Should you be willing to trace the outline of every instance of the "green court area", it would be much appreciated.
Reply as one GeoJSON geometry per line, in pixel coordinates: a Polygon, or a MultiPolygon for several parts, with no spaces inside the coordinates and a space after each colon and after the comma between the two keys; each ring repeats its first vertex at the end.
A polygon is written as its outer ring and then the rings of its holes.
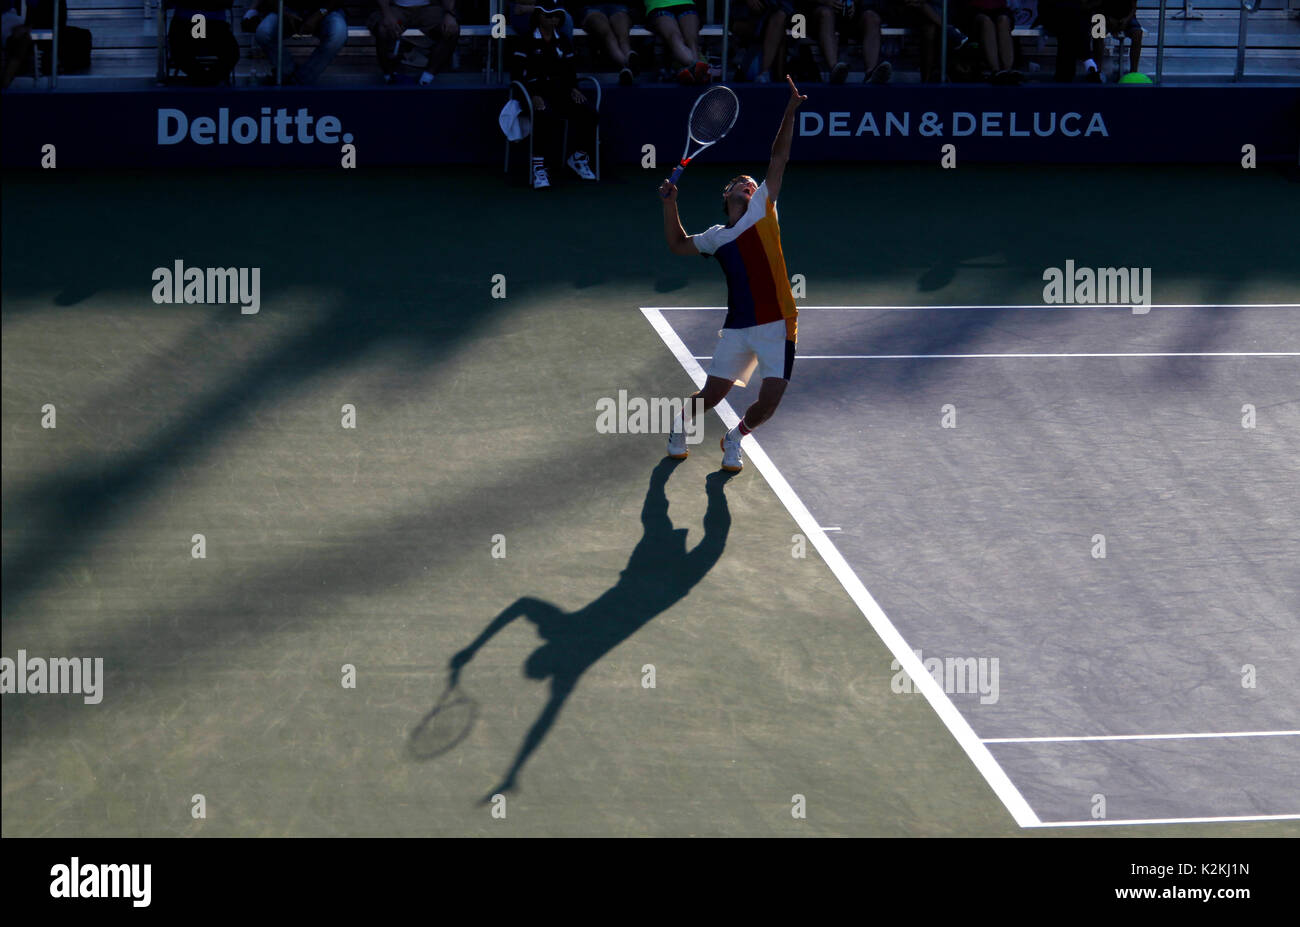
{"type": "MultiPolygon", "coordinates": [[[[6,694],[3,698],[3,836],[538,835],[1300,835],[1296,821],[1022,831],[921,694],[895,694],[893,658],[815,551],[793,557],[798,526],[755,467],[721,482],[716,415],[687,461],[666,467],[662,435],[600,433],[597,406],[602,398],[678,396],[694,388],[639,307],[723,305],[725,284],[715,262],[670,255],[663,240],[657,171],[611,171],[600,184],[535,191],[507,185],[498,170],[444,168],[377,172],[253,171],[7,174],[3,184],[3,656],[103,658],[102,701],[71,694],[6,694]],[[258,312],[234,304],[156,304],[154,271],[183,266],[258,268],[258,312]],[[459,652],[464,737],[434,757],[421,741],[459,652]]],[[[804,166],[796,146],[779,203],[787,268],[805,279],[804,305],[1041,305],[1045,267],[1151,267],[1155,304],[1300,303],[1293,230],[1297,177],[1267,168],[804,166]]],[[[682,178],[681,211],[688,233],[722,220],[718,192],[726,178],[764,165],[699,162],[682,178]]]]}

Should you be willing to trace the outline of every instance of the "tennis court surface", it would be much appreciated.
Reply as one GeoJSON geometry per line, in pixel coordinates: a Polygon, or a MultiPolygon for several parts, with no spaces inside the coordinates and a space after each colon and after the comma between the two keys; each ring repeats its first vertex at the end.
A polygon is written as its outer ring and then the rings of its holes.
{"type": "MultiPolygon", "coordinates": [[[[653,171],[534,193],[505,185],[497,168],[322,173],[203,171],[5,175],[3,251],[3,656],[103,658],[102,697],[7,693],[3,698],[3,832],[6,836],[275,835],[1296,835],[1299,702],[1300,273],[1289,238],[1293,178],[1237,169],[790,166],[779,207],[788,269],[807,278],[794,380],[737,478],[720,479],[717,413],[685,462],[664,464],[664,435],[601,432],[598,404],[615,397],[680,397],[712,348],[722,310],[723,293],[716,263],[668,254],[653,171]],[[1156,296],[1152,310],[1043,307],[1043,270],[1071,258],[1083,265],[1152,267],[1156,296]],[[155,303],[151,274],[180,260],[188,267],[260,267],[260,306],[155,303]],[[431,735],[458,654],[460,696],[449,749],[431,735]],[[1198,191],[1210,183],[1239,206],[1209,224],[1198,191]],[[1062,226],[1050,204],[1082,190],[1076,219],[1062,226]],[[1098,188],[1133,207],[1126,215],[1089,208],[1098,188]],[[557,221],[591,216],[598,232],[560,236],[557,221]],[[457,234],[429,239],[430,200],[457,234]],[[262,222],[269,203],[291,226],[262,222]]],[[[717,190],[747,164],[699,164],[682,190],[682,220],[692,233],[717,220],[717,190]]]]}

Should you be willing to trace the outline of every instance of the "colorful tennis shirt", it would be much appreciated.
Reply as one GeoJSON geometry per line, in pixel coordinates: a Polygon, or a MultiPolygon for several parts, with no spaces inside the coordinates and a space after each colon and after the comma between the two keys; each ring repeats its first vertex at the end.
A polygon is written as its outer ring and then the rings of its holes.
{"type": "Polygon", "coordinates": [[[745,214],[732,226],[717,225],[691,238],[701,254],[714,256],[722,267],[728,285],[728,311],[723,328],[745,328],[785,319],[788,341],[796,340],[797,312],[782,251],[776,203],[769,200],[765,180],[751,197],[745,214]]]}

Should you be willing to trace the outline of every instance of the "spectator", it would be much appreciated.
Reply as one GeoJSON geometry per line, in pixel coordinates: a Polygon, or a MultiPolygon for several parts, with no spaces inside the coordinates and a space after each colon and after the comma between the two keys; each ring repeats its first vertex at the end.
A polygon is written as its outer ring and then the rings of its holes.
{"type": "MultiPolygon", "coordinates": [[[[1126,36],[1130,39],[1130,72],[1138,72],[1139,68],[1144,31],[1137,18],[1137,0],[1102,0],[1101,11],[1106,17],[1107,32],[1117,37],[1126,36]]],[[[1103,61],[1105,39],[1093,39],[1093,59],[1098,62],[1103,61]]]]}
{"type": "MultiPolygon", "coordinates": [[[[283,83],[305,85],[314,84],[347,41],[347,23],[341,8],[342,0],[285,0],[283,34],[285,38],[295,35],[316,36],[319,40],[318,46],[302,65],[295,67],[292,57],[287,47],[282,47],[282,58],[279,68],[283,83]]],[[[276,60],[278,2],[274,0],[257,0],[243,16],[244,31],[255,27],[254,40],[272,62],[276,60]]]]}
{"type": "Polygon", "coordinates": [[[829,82],[833,84],[843,83],[849,72],[848,62],[840,60],[838,39],[841,34],[848,38],[856,25],[861,36],[868,82],[887,82],[893,70],[887,61],[882,68],[879,62],[881,18],[879,12],[865,2],[861,10],[855,9],[855,0],[806,0],[805,5],[811,32],[816,40],[830,69],[829,82]]]}
{"type": "Polygon", "coordinates": [[[1078,61],[1084,60],[1085,80],[1099,83],[1102,79],[1096,61],[1089,56],[1091,17],[1100,8],[1101,0],[1040,0],[1040,18],[1047,32],[1057,39],[1057,50],[1055,76],[1056,82],[1072,82],[1075,78],[1078,61]]]}
{"type": "Polygon", "coordinates": [[[515,37],[510,69],[512,80],[520,81],[530,95],[533,109],[534,156],[532,166],[532,187],[539,189],[551,186],[545,164],[547,155],[559,148],[563,124],[567,119],[575,150],[565,163],[584,180],[596,180],[590,168],[587,152],[593,150],[598,116],[593,104],[578,90],[572,42],[560,32],[565,12],[559,7],[548,7],[543,4],[538,5],[532,14],[532,33],[515,37]]]}
{"type": "MultiPolygon", "coordinates": [[[[522,0],[522,2],[511,2],[509,24],[514,34],[518,36],[528,36],[533,30],[533,13],[538,7],[538,3],[533,0],[522,0]]],[[[563,11],[563,23],[559,31],[572,42],[574,29],[574,19],[561,0],[553,0],[544,5],[549,9],[563,11]]]]}
{"type": "Polygon", "coordinates": [[[419,81],[419,86],[429,86],[448,64],[459,40],[459,24],[455,16],[455,0],[377,0],[378,10],[369,18],[368,27],[374,37],[377,56],[384,82],[391,84],[397,81],[397,68],[401,59],[401,36],[406,29],[413,28],[421,31],[435,43],[419,81]]]}
{"type": "MultiPolygon", "coordinates": [[[[881,0],[881,16],[889,25],[911,29],[920,36],[920,62],[922,83],[938,80],[938,38],[943,22],[941,8],[930,0],[881,0]]],[[[950,21],[947,30],[947,40],[950,53],[958,51],[968,42],[968,37],[950,21]]]]}
{"type": "Polygon", "coordinates": [[[980,45],[991,80],[996,84],[1017,84],[1023,82],[1023,75],[1013,70],[1015,56],[1012,38],[1014,14],[1005,0],[960,0],[949,9],[966,33],[976,37],[980,45]]]}
{"type": "Polygon", "coordinates": [[[619,80],[621,84],[632,85],[638,66],[637,54],[630,47],[631,13],[627,5],[620,3],[607,3],[584,7],[581,22],[594,50],[603,50],[619,69],[619,80]]]}
{"type": "Polygon", "coordinates": [[[3,12],[0,16],[3,38],[3,82],[0,87],[6,90],[15,76],[29,64],[32,51],[31,28],[25,24],[23,16],[18,13],[19,0],[3,0],[3,12]]]}
{"type": "Polygon", "coordinates": [[[708,64],[702,60],[698,49],[699,15],[692,0],[644,0],[647,28],[663,40],[674,62],[682,68],[677,75],[678,82],[685,84],[708,84],[710,79],[708,64]]]}
{"type": "Polygon", "coordinates": [[[735,0],[732,5],[731,17],[732,31],[738,41],[747,51],[744,77],[759,83],[769,83],[774,75],[779,78],[784,76],[773,69],[779,60],[784,65],[784,55],[779,55],[785,43],[787,24],[794,11],[792,0],[735,0]]]}

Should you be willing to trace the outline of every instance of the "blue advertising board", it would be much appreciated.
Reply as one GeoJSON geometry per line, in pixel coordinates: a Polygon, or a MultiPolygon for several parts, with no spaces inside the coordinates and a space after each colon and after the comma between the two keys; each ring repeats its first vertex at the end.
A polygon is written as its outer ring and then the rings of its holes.
{"type": "MultiPolygon", "coordinates": [[[[331,166],[351,155],[357,167],[451,163],[501,163],[505,143],[496,116],[508,97],[504,87],[422,88],[368,88],[155,89],[132,92],[7,92],[0,123],[0,154],[6,167],[39,167],[45,146],[54,145],[58,167],[331,166]]],[[[962,163],[1240,162],[1245,145],[1253,145],[1258,162],[1295,162],[1300,152],[1300,88],[1253,86],[1032,85],[1020,87],[810,85],[798,119],[792,154],[804,161],[938,161],[946,145],[953,144],[962,163]]],[[[685,117],[697,91],[676,86],[606,87],[602,105],[602,152],[606,163],[641,163],[648,145],[654,145],[658,164],[675,162],[684,141],[685,117]]],[[[737,127],[709,156],[749,161],[766,159],[788,92],[782,86],[740,86],[741,114],[737,127]]]]}

